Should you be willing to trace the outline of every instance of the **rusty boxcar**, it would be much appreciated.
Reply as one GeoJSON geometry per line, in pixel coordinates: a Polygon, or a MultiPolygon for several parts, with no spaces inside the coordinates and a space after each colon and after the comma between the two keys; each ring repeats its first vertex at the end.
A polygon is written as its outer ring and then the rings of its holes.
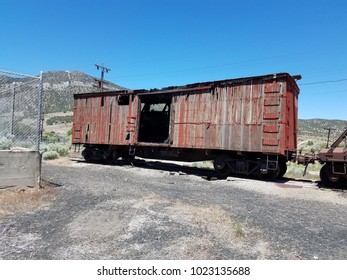
{"type": "Polygon", "coordinates": [[[300,76],[292,76],[286,73],[280,73],[251,77],[198,83],[152,90],[128,90],[81,94],[74,95],[74,116],[72,140],[73,144],[83,144],[85,148],[82,154],[87,161],[103,161],[111,163],[120,158],[132,159],[136,156],[147,158],[193,161],[213,160],[215,169],[222,175],[233,173],[249,175],[256,175],[261,178],[271,179],[283,176],[286,171],[286,162],[295,158],[297,146],[298,114],[298,98],[299,90],[296,81],[300,76]]]}

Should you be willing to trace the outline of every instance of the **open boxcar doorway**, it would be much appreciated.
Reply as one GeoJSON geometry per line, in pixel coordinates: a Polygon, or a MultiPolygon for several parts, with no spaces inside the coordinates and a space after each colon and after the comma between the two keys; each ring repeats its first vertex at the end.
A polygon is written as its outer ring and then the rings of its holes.
{"type": "Polygon", "coordinates": [[[171,110],[172,96],[156,94],[149,95],[140,95],[140,113],[138,141],[140,142],[169,144],[170,134],[170,118],[171,110]]]}

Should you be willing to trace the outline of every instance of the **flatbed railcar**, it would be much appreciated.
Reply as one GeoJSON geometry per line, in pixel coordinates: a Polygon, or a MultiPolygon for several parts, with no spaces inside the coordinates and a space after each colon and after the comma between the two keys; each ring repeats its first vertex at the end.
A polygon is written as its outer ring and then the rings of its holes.
{"type": "Polygon", "coordinates": [[[313,153],[306,154],[302,155],[300,153],[297,157],[297,163],[305,165],[304,175],[309,164],[317,162],[323,165],[320,170],[320,177],[321,181],[325,186],[333,188],[347,188],[347,127],[336,140],[329,147],[330,132],[330,128],[329,130],[328,139],[326,147],[321,149],[317,154],[313,153]]]}
{"type": "Polygon", "coordinates": [[[286,73],[257,76],[198,83],[152,90],[127,90],[80,94],[74,94],[74,116],[72,136],[72,144],[85,145],[82,154],[86,161],[103,161],[111,164],[120,158],[132,160],[135,156],[147,158],[183,161],[196,161],[213,160],[216,171],[222,175],[237,174],[254,175],[264,179],[273,179],[283,176],[286,171],[286,161],[295,159],[297,146],[298,116],[298,99],[299,89],[296,82],[301,76],[292,76],[286,73]]]}

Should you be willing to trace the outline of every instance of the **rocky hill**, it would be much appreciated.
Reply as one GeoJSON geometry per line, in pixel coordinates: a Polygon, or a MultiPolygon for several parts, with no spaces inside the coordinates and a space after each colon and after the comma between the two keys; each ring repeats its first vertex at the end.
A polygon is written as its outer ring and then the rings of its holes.
{"type": "Polygon", "coordinates": [[[326,138],[328,133],[328,128],[331,128],[332,132],[332,134],[333,138],[335,134],[340,134],[347,126],[347,120],[334,120],[320,119],[316,118],[318,119],[300,119],[299,122],[299,135],[305,135],[309,137],[317,138],[321,137],[326,138]]]}
{"type": "MultiPolygon", "coordinates": [[[[44,113],[65,112],[73,111],[73,94],[99,91],[99,88],[97,88],[95,78],[79,71],[49,71],[44,73],[43,74],[43,86],[44,92],[43,101],[44,113]]],[[[0,75],[0,90],[5,90],[10,88],[12,83],[16,82],[17,86],[27,84],[30,78],[16,78],[0,75]]],[[[119,90],[124,88],[111,82],[105,81],[104,86],[105,90],[119,90]]],[[[38,86],[34,83],[28,86],[36,87],[38,86]]]]}
{"type": "MultiPolygon", "coordinates": [[[[86,74],[82,72],[76,71],[50,71],[43,74],[44,102],[44,109],[45,113],[60,112],[67,112],[73,110],[73,94],[78,93],[82,93],[99,91],[100,89],[95,86],[96,84],[95,78],[86,74]]],[[[120,86],[110,82],[106,82],[104,85],[105,90],[119,90],[124,88],[120,86]]]]}

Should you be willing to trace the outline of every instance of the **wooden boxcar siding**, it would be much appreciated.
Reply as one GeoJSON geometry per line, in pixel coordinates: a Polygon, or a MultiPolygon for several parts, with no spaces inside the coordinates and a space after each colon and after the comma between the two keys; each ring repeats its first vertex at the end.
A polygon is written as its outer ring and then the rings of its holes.
{"type": "Polygon", "coordinates": [[[288,82],[287,84],[286,105],[287,106],[286,110],[287,114],[286,119],[287,120],[286,125],[286,133],[285,137],[286,141],[286,145],[295,151],[297,148],[298,124],[298,91],[297,87],[293,84],[288,82]]]}
{"type": "Polygon", "coordinates": [[[185,93],[174,97],[174,112],[173,147],[179,147],[217,149],[223,149],[239,151],[282,153],[288,149],[296,149],[294,137],[297,125],[294,114],[297,109],[297,97],[297,93],[292,90],[287,92],[287,80],[280,81],[272,80],[265,82],[256,80],[240,84],[234,84],[223,87],[218,87],[208,90],[185,93]]]}
{"type": "MultiPolygon", "coordinates": [[[[105,96],[92,96],[85,98],[76,98],[74,101],[74,116],[73,139],[73,143],[107,144],[123,145],[130,144],[131,138],[126,141],[128,131],[131,129],[128,125],[129,115],[134,107],[126,105],[118,105],[119,95],[109,96],[105,96]]],[[[131,137],[133,137],[135,133],[132,133],[131,137]]]]}
{"type": "MultiPolygon", "coordinates": [[[[286,150],[296,151],[298,104],[298,88],[293,78],[288,75],[282,75],[279,79],[274,76],[268,76],[236,80],[235,82],[220,83],[216,86],[212,83],[202,87],[183,90],[168,91],[166,94],[172,95],[170,130],[172,142],[170,147],[179,148],[192,148],[274,153],[284,154],[286,150]]],[[[135,93],[105,92],[107,93],[87,94],[75,97],[74,112],[73,143],[124,145],[152,145],[149,143],[138,143],[137,136],[139,121],[139,96],[135,93]],[[118,101],[121,95],[129,95],[130,99],[129,105],[119,105],[118,101]]],[[[137,91],[141,94],[156,94],[156,92],[137,91]]]]}
{"type": "Polygon", "coordinates": [[[118,105],[119,96],[109,96],[109,98],[113,101],[111,106],[109,107],[112,107],[112,112],[110,118],[109,116],[110,121],[108,125],[109,125],[110,135],[110,140],[108,144],[121,145],[123,145],[128,144],[129,140],[126,140],[127,132],[128,117],[129,113],[130,106],[126,105],[118,105]]]}

